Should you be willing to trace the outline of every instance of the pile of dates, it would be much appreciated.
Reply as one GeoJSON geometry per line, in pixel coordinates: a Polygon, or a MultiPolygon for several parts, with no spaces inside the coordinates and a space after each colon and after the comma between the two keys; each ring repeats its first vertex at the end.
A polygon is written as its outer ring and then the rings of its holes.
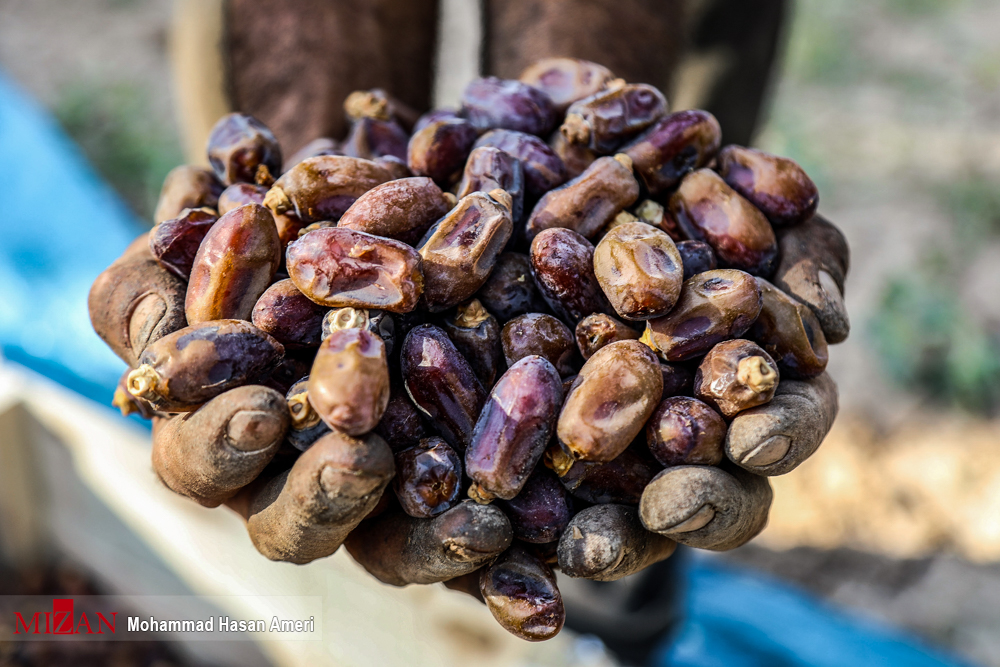
{"type": "Polygon", "coordinates": [[[169,173],[156,210],[156,226],[94,284],[90,307],[95,330],[129,365],[114,402],[125,411],[161,418],[191,412],[237,386],[264,385],[280,392],[287,407],[287,434],[276,460],[285,466],[331,437],[341,446],[391,449],[392,469],[365,508],[320,549],[306,553],[254,539],[267,557],[303,562],[334,552],[342,543],[377,578],[396,585],[445,581],[481,594],[502,626],[524,639],[545,640],[560,631],[564,613],[552,568],[573,575],[580,521],[623,521],[650,536],[646,563],[668,556],[674,543],[655,534],[643,503],[643,490],[672,466],[724,466],[728,425],[737,414],[772,401],[781,379],[813,379],[827,367],[827,347],[848,335],[842,295],[847,250],[842,235],[817,213],[818,189],[795,161],[723,142],[720,126],[712,114],[694,109],[671,113],[663,93],[648,84],[626,83],[595,63],[558,57],[536,63],[517,80],[480,78],[467,85],[458,110],[439,109],[419,116],[381,90],[353,92],[344,105],[354,124],[346,140],[317,139],[286,160],[273,134],[255,118],[234,112],[218,120],[207,145],[211,170],[182,165],[169,173]],[[502,554],[456,567],[418,549],[447,517],[489,505],[502,554]],[[122,298],[143,283],[150,298],[122,298]]]}

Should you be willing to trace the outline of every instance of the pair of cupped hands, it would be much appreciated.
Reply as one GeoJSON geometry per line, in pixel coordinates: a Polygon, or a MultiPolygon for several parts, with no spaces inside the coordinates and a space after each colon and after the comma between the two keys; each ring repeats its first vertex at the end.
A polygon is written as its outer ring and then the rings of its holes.
{"type": "MultiPolygon", "coordinates": [[[[333,554],[342,545],[373,576],[392,585],[445,582],[468,575],[500,555],[513,542],[510,524],[499,508],[467,500],[431,520],[413,518],[400,511],[380,511],[394,473],[393,452],[377,434],[354,438],[334,431],[320,438],[301,456],[284,441],[291,421],[284,395],[273,389],[254,385],[229,390],[193,412],[154,418],[152,460],[155,473],[170,489],[207,507],[226,505],[244,518],[254,547],[269,559],[304,564],[333,554]]],[[[836,385],[826,373],[807,381],[782,380],[773,401],[738,414],[731,422],[725,445],[726,459],[720,467],[680,466],[666,469],[645,489],[639,509],[607,505],[603,511],[578,514],[567,529],[574,538],[570,549],[559,548],[559,569],[571,576],[608,581],[627,576],[672,555],[677,543],[705,549],[728,550],[746,543],[765,527],[773,495],[767,477],[788,473],[814,453],[831,427],[838,408],[836,385]]],[[[144,234],[98,280],[94,290],[105,295],[106,316],[121,322],[120,353],[133,367],[143,349],[184,316],[184,289],[153,260],[144,234]]],[[[842,297],[832,281],[815,282],[816,298],[839,302],[842,297]]]]}

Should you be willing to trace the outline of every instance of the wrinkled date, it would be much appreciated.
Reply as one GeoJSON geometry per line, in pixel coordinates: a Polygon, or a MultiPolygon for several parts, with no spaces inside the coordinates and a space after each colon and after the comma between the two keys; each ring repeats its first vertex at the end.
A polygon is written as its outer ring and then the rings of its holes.
{"type": "Polygon", "coordinates": [[[385,345],[387,355],[391,354],[395,345],[396,331],[395,319],[390,313],[381,310],[345,307],[337,309],[326,311],[321,321],[321,339],[326,339],[336,331],[353,328],[364,329],[380,338],[385,345]]]}
{"type": "Polygon", "coordinates": [[[424,419],[409,397],[402,383],[393,379],[390,388],[390,396],[388,404],[382,418],[373,432],[383,437],[394,453],[417,445],[422,440],[431,435],[424,423],[424,419]]]}
{"type": "Polygon", "coordinates": [[[646,440],[650,451],[659,463],[665,466],[690,465],[715,465],[721,462],[724,456],[723,447],[727,430],[726,423],[718,413],[702,401],[684,396],[665,398],[646,425],[646,440]]]}
{"type": "Polygon", "coordinates": [[[611,343],[623,340],[634,340],[640,338],[640,334],[631,327],[606,314],[592,314],[580,321],[576,326],[575,335],[578,347],[584,359],[588,359],[600,349],[611,343]]]}
{"type": "Polygon", "coordinates": [[[546,137],[558,122],[553,102],[546,93],[516,80],[506,80],[495,77],[476,78],[467,85],[462,93],[460,115],[467,119],[478,130],[506,129],[546,137]]]}
{"type": "Polygon", "coordinates": [[[501,329],[498,322],[482,305],[476,298],[459,306],[455,315],[444,320],[442,326],[459,351],[467,360],[484,387],[492,387],[503,358],[503,351],[501,343],[501,329]]]}
{"type": "Polygon", "coordinates": [[[573,333],[565,324],[550,315],[538,313],[529,313],[510,320],[503,328],[501,335],[503,354],[509,367],[527,356],[537,355],[547,359],[563,377],[576,373],[579,364],[574,345],[573,333]]]}
{"type": "Polygon", "coordinates": [[[759,315],[762,304],[761,290],[755,279],[747,273],[733,269],[718,269],[698,274],[684,282],[678,302],[667,316],[648,321],[642,340],[659,353],[664,360],[671,362],[684,361],[702,355],[719,342],[739,336],[746,332],[759,315]]]}
{"type": "Polygon", "coordinates": [[[363,118],[355,121],[348,136],[340,146],[341,151],[348,156],[372,160],[379,157],[390,156],[406,160],[409,135],[401,126],[392,120],[381,120],[370,118],[363,118]]]}
{"type": "Polygon", "coordinates": [[[588,238],[592,238],[620,212],[635,202],[639,194],[639,186],[632,174],[630,159],[622,154],[613,158],[606,157],[595,160],[582,174],[564,185],[545,194],[534,208],[528,220],[526,231],[529,240],[545,229],[561,227],[573,230],[588,238]]]}
{"type": "Polygon", "coordinates": [[[286,393],[286,399],[291,419],[291,427],[286,435],[287,441],[300,451],[305,451],[320,437],[330,432],[330,428],[320,419],[319,415],[309,402],[308,397],[308,387],[309,377],[306,376],[292,385],[286,393]]]}
{"type": "Polygon", "coordinates": [[[713,249],[722,266],[740,269],[756,275],[770,275],[775,266],[778,253],[777,241],[771,226],[762,213],[725,183],[714,171],[702,169],[688,174],[670,200],[670,212],[687,238],[706,241],[713,249]]]}
{"type": "Polygon", "coordinates": [[[414,518],[430,518],[442,513],[457,504],[461,490],[462,472],[460,457],[442,438],[427,438],[418,445],[395,454],[396,475],[393,481],[393,488],[403,510],[414,518]]]}
{"type": "Polygon", "coordinates": [[[208,159],[217,177],[228,186],[237,182],[258,183],[262,185],[270,185],[275,175],[281,173],[282,161],[281,148],[272,132],[261,122],[249,115],[237,113],[231,113],[222,117],[214,126],[208,140],[208,159]]]}
{"type": "Polygon", "coordinates": [[[180,165],[169,172],[164,181],[154,213],[154,222],[158,223],[180,216],[184,209],[196,209],[204,207],[213,209],[217,207],[224,187],[211,171],[188,165],[180,165]]]}
{"type": "Polygon", "coordinates": [[[762,310],[755,323],[747,333],[747,337],[758,343],[775,361],[782,375],[794,379],[807,379],[817,376],[825,370],[828,359],[828,351],[826,341],[818,320],[807,306],[793,299],[765,280],[758,278],[762,294],[762,310]]]}
{"type": "Polygon", "coordinates": [[[462,180],[458,188],[457,197],[461,199],[473,192],[490,192],[496,189],[502,189],[510,195],[512,200],[512,219],[515,225],[519,225],[523,220],[524,210],[524,181],[523,170],[518,159],[497,148],[483,146],[472,150],[466,163],[462,180]]]}
{"type": "MultiPolygon", "coordinates": [[[[631,445],[611,461],[601,463],[597,462],[578,461],[558,480],[574,497],[589,503],[602,504],[611,503],[629,505],[637,505],[640,501],[644,488],[661,469],[645,449],[640,441],[631,445]]],[[[551,449],[545,454],[548,460],[553,453],[557,462],[560,455],[557,449],[551,449]]]]}
{"type": "Polygon", "coordinates": [[[308,391],[309,401],[321,419],[331,428],[355,436],[369,432],[378,424],[388,404],[390,389],[389,374],[385,349],[381,339],[365,330],[356,328],[336,331],[322,343],[317,352],[309,377],[308,391]]]}
{"type": "Polygon", "coordinates": [[[769,402],[773,397],[779,381],[779,371],[773,359],[753,341],[738,339],[719,343],[708,352],[696,372],[694,390],[696,397],[715,408],[727,418],[731,418],[743,410],[769,402]]]}
{"type": "Polygon", "coordinates": [[[561,114],[573,103],[596,94],[606,88],[615,78],[614,74],[607,68],[599,64],[581,59],[561,57],[541,59],[524,69],[519,77],[520,81],[545,93],[550,99],[557,112],[561,114]]]}
{"type": "Polygon", "coordinates": [[[480,503],[488,503],[495,498],[510,499],[518,494],[544,453],[554,427],[558,408],[562,401],[562,381],[554,366],[542,357],[531,355],[512,365],[493,388],[476,424],[470,444],[465,452],[466,473],[473,481],[468,492],[469,496],[480,503]]]}
{"type": "Polygon", "coordinates": [[[488,194],[475,192],[462,199],[456,207],[430,229],[419,246],[424,280],[424,302],[430,312],[440,312],[467,300],[484,284],[512,233],[511,198],[505,191],[497,189],[488,194]]]}
{"type": "Polygon", "coordinates": [[[522,547],[514,545],[490,565],[480,572],[480,590],[487,605],[495,619],[507,630],[519,638],[531,641],[543,641],[556,635],[564,625],[565,611],[552,569],[533,554],[522,547]]]}
{"type": "Polygon", "coordinates": [[[423,289],[420,257],[412,247],[402,242],[348,229],[335,227],[313,230],[289,245],[286,256],[287,269],[290,277],[301,292],[316,303],[330,307],[349,307],[383,309],[392,312],[408,312],[416,307],[423,289]]]}
{"type": "Polygon", "coordinates": [[[128,375],[128,389],[131,394],[147,401],[157,409],[169,412],[184,412],[194,410],[202,404],[228,390],[242,385],[259,383],[266,378],[282,359],[285,350],[277,340],[243,320],[220,320],[195,324],[166,335],[148,346],[139,357],[139,366],[128,375]]]}
{"type": "Polygon", "coordinates": [[[684,281],[700,273],[718,268],[715,255],[710,245],[702,241],[690,240],[676,242],[676,248],[680,254],[684,270],[684,281]]]}
{"type": "Polygon", "coordinates": [[[269,188],[263,186],[249,183],[235,183],[222,191],[218,199],[218,211],[219,215],[223,215],[232,210],[251,203],[262,205],[267,192],[269,188]]]}
{"type": "Polygon", "coordinates": [[[635,172],[652,196],[674,189],[688,173],[707,166],[717,153],[721,142],[721,127],[713,115],[705,111],[687,110],[668,115],[658,121],[644,133],[621,150],[633,160],[635,172]]]}
{"type": "Polygon", "coordinates": [[[641,431],[643,426],[656,407],[662,395],[663,381],[659,363],[654,353],[640,341],[618,341],[602,348],[585,363],[569,392],[559,416],[557,428],[558,439],[569,455],[560,462],[556,460],[554,470],[562,476],[576,460],[607,462],[621,454],[641,431]]]}
{"type": "Polygon", "coordinates": [[[531,273],[531,264],[529,256],[519,253],[505,252],[499,256],[492,272],[483,287],[477,292],[476,296],[490,313],[494,314],[500,322],[506,322],[519,315],[531,312],[543,313],[548,311],[548,307],[538,290],[531,273]]]}
{"type": "Polygon", "coordinates": [[[345,98],[343,108],[346,116],[353,121],[369,118],[384,121],[394,121],[398,123],[405,129],[411,129],[419,116],[418,112],[390,95],[384,89],[376,89],[354,91],[345,98]]]}
{"type": "Polygon", "coordinates": [[[718,172],[731,187],[760,210],[775,227],[791,226],[805,221],[815,213],[819,200],[818,189],[802,168],[791,159],[780,157],[761,151],[730,144],[718,153],[718,172]]]}
{"type": "Polygon", "coordinates": [[[265,197],[264,204],[276,214],[287,214],[293,216],[304,225],[324,220],[338,220],[359,197],[376,186],[391,180],[392,176],[386,168],[373,161],[354,157],[326,155],[305,159],[283,174],[273,185],[265,197]]]}
{"type": "Polygon", "coordinates": [[[431,179],[424,177],[413,177],[389,181],[374,188],[361,196],[342,216],[337,226],[397,240],[415,247],[430,227],[456,204],[456,199],[449,193],[444,193],[431,179]]]}
{"type": "Polygon", "coordinates": [[[594,246],[581,235],[569,229],[553,228],[541,232],[532,240],[530,255],[532,271],[537,287],[553,311],[568,323],[574,326],[584,317],[595,312],[614,312],[595,277],[593,262],[594,246]]]}
{"type": "Polygon", "coordinates": [[[773,279],[776,286],[807,305],[817,317],[829,344],[837,344],[846,339],[850,330],[850,323],[844,300],[844,284],[849,267],[849,248],[843,234],[832,224],[820,215],[815,215],[810,220],[781,232],[780,238],[781,258],[773,279]]]}
{"type": "Polygon", "coordinates": [[[601,156],[583,145],[571,143],[560,131],[553,134],[548,142],[553,152],[563,161],[568,179],[574,179],[581,175],[589,166],[601,156]]]}
{"type": "Polygon", "coordinates": [[[681,257],[674,243],[666,233],[643,222],[629,222],[616,227],[605,235],[594,249],[594,273],[602,289],[619,315],[630,320],[647,320],[665,315],[674,307],[680,294],[684,271],[681,257]]]}
{"type": "Polygon", "coordinates": [[[443,188],[448,188],[460,179],[465,162],[477,138],[477,130],[471,123],[463,119],[454,118],[435,121],[415,132],[410,139],[407,151],[407,165],[414,175],[430,177],[443,188]]]}
{"type": "Polygon", "coordinates": [[[628,139],[642,131],[667,113],[667,101],[659,90],[646,84],[626,84],[599,92],[592,96],[576,102],[569,107],[561,131],[569,142],[585,145],[596,152],[606,154],[612,152],[628,139]]]}
{"type": "Polygon", "coordinates": [[[185,301],[185,312],[189,324],[222,319],[236,319],[249,320],[255,304],[270,284],[280,264],[281,256],[280,242],[273,217],[268,209],[256,204],[248,204],[229,212],[212,225],[202,241],[192,264],[185,301]]]}
{"type": "Polygon", "coordinates": [[[486,400],[487,394],[471,367],[442,329],[431,325],[421,325],[411,329],[404,340],[401,352],[401,369],[406,389],[415,405],[429,417],[438,431],[452,446],[464,451],[471,439],[474,427],[486,400]]]}
{"type": "Polygon", "coordinates": [[[524,172],[526,193],[530,199],[537,198],[549,190],[560,185],[566,181],[567,175],[563,162],[547,144],[537,137],[526,133],[502,129],[488,132],[475,141],[474,148],[493,147],[501,150],[515,157],[521,164],[524,172]]]}
{"type": "Polygon", "coordinates": [[[543,466],[537,466],[516,497],[508,500],[499,500],[498,504],[509,518],[515,538],[529,543],[540,544],[550,543],[558,539],[573,515],[572,503],[566,490],[553,473],[543,466]]]}
{"type": "Polygon", "coordinates": [[[322,322],[327,309],[310,300],[298,290],[289,278],[273,283],[258,300],[253,309],[251,320],[256,327],[271,335],[288,348],[316,347],[322,340],[322,322]]]}
{"type": "Polygon", "coordinates": [[[319,137],[309,142],[284,161],[283,172],[286,172],[299,163],[309,158],[332,155],[343,155],[336,140],[326,137],[319,137]]]}
{"type": "Polygon", "coordinates": [[[172,273],[185,280],[189,277],[199,246],[205,236],[218,219],[217,215],[207,209],[184,209],[177,218],[166,220],[156,225],[149,233],[149,248],[159,264],[172,273]]]}

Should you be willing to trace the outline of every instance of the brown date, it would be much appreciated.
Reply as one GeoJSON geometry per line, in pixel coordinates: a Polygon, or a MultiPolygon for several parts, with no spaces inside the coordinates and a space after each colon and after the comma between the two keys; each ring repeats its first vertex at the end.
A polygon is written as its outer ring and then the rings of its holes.
{"type": "Polygon", "coordinates": [[[571,500],[566,490],[553,473],[543,466],[537,466],[517,496],[509,500],[499,500],[498,505],[504,512],[510,521],[515,538],[533,544],[544,544],[558,540],[573,514],[571,500]]]}
{"type": "Polygon", "coordinates": [[[681,256],[682,263],[684,268],[684,281],[697,274],[717,268],[717,263],[715,254],[710,245],[702,241],[690,240],[676,242],[676,247],[681,256]]]}
{"type": "Polygon", "coordinates": [[[256,327],[272,336],[288,348],[316,347],[322,342],[321,327],[327,309],[310,300],[298,290],[289,278],[274,283],[262,294],[253,308],[251,320],[256,327]]]}
{"type": "Polygon", "coordinates": [[[511,366],[523,358],[534,355],[542,356],[550,362],[563,377],[576,373],[579,365],[578,357],[575,350],[573,333],[566,325],[553,316],[539,313],[527,313],[510,320],[503,328],[501,335],[503,353],[507,364],[511,366]]]}
{"type": "Polygon", "coordinates": [[[280,242],[273,217],[268,209],[256,204],[247,204],[224,215],[210,228],[200,245],[192,265],[185,302],[186,317],[189,324],[222,319],[240,319],[249,321],[254,305],[271,283],[280,264],[281,256],[280,242]]]}
{"type": "Polygon", "coordinates": [[[387,156],[377,157],[373,161],[384,168],[390,176],[390,180],[414,177],[413,173],[408,167],[405,159],[401,159],[391,155],[385,155],[387,156]]]}
{"type": "Polygon", "coordinates": [[[639,338],[640,334],[631,327],[608,315],[600,313],[587,316],[577,324],[575,334],[577,345],[584,359],[588,359],[601,348],[611,343],[623,340],[634,340],[639,338]]]}
{"type": "Polygon", "coordinates": [[[502,189],[512,197],[512,219],[515,227],[523,221],[524,207],[524,181],[523,170],[518,159],[497,148],[483,146],[472,150],[466,163],[462,180],[458,186],[457,195],[458,199],[462,199],[473,192],[489,192],[496,189],[502,189]]]}
{"type": "Polygon", "coordinates": [[[724,457],[723,448],[727,430],[726,422],[716,411],[702,401],[684,396],[665,398],[646,425],[646,441],[650,451],[662,466],[693,465],[717,465],[724,457]]]}
{"type": "Polygon", "coordinates": [[[161,266],[184,280],[188,279],[199,247],[205,236],[218,219],[217,215],[209,209],[184,209],[178,217],[158,223],[149,233],[149,248],[153,255],[161,266]]]}
{"type": "Polygon", "coordinates": [[[373,431],[384,438],[394,453],[417,445],[422,440],[430,436],[430,432],[425,426],[423,418],[408,395],[402,382],[393,379],[390,386],[390,395],[388,404],[381,420],[373,431]]]}
{"type": "Polygon", "coordinates": [[[740,336],[747,331],[759,315],[762,304],[761,290],[755,279],[745,272],[733,269],[717,269],[698,274],[684,282],[678,302],[668,315],[648,322],[642,340],[668,362],[684,361],[702,355],[719,342],[740,336]]]}
{"type": "Polygon", "coordinates": [[[340,150],[347,156],[373,160],[381,157],[390,156],[406,160],[409,135],[397,122],[367,118],[362,118],[353,123],[349,134],[340,146],[340,150]]]}
{"type": "Polygon", "coordinates": [[[798,224],[810,218],[816,211],[819,199],[818,189],[802,168],[793,160],[777,156],[758,150],[730,144],[718,153],[718,173],[732,188],[760,210],[768,219],[774,227],[784,227],[798,224]]]}
{"type": "Polygon", "coordinates": [[[519,638],[529,641],[543,641],[554,637],[561,629],[565,621],[565,610],[553,570],[540,559],[521,546],[514,545],[480,573],[480,590],[490,612],[502,627],[519,638]]]}
{"type": "Polygon", "coordinates": [[[308,391],[309,401],[319,416],[329,427],[354,436],[362,435],[375,428],[387,407],[390,390],[389,374],[384,343],[378,337],[365,330],[356,328],[337,331],[324,340],[318,351],[309,375],[308,391]]]}
{"type": "Polygon", "coordinates": [[[547,94],[558,114],[562,114],[575,102],[591,96],[605,89],[615,78],[614,74],[607,68],[599,64],[582,59],[562,57],[551,57],[538,60],[523,70],[519,77],[520,81],[547,94]]]}
{"type": "Polygon", "coordinates": [[[468,491],[469,497],[484,504],[498,498],[509,500],[518,494],[544,453],[555,425],[557,411],[562,401],[562,382],[554,366],[541,356],[529,356],[513,364],[499,380],[489,395],[476,424],[470,443],[465,452],[465,470],[473,482],[468,491]]]}
{"type": "Polygon", "coordinates": [[[349,207],[364,193],[392,178],[388,170],[374,161],[344,156],[325,155],[305,159],[284,173],[273,185],[265,197],[264,204],[276,214],[286,214],[294,217],[304,225],[323,220],[338,220],[349,207]]]}
{"type": "Polygon", "coordinates": [[[567,178],[573,179],[579,176],[596,160],[601,156],[585,146],[572,143],[560,132],[556,132],[550,137],[549,144],[554,153],[562,160],[565,167],[567,178]]]}
{"type": "Polygon", "coordinates": [[[263,123],[251,116],[239,113],[231,113],[224,116],[217,121],[210,134],[207,145],[208,159],[217,177],[228,186],[238,182],[257,183],[263,185],[270,185],[275,175],[280,173],[282,165],[282,155],[280,146],[274,135],[263,123]]]}
{"type": "Polygon", "coordinates": [[[594,252],[594,273],[605,294],[618,314],[628,320],[647,320],[665,315],[674,307],[680,294],[684,271],[681,257],[674,243],[666,233],[643,222],[630,222],[615,227],[605,235],[597,245],[594,252]]]}
{"type": "Polygon", "coordinates": [[[531,312],[543,313],[548,311],[548,307],[538,290],[531,272],[531,262],[528,256],[520,253],[504,252],[499,257],[490,276],[477,293],[477,297],[490,313],[494,314],[500,322],[506,322],[519,315],[531,312]]]}
{"type": "Polygon", "coordinates": [[[778,255],[777,241],[773,229],[762,213],[725,183],[720,176],[708,169],[700,169],[685,177],[677,191],[671,196],[669,206],[672,215],[687,238],[707,242],[713,249],[720,264],[725,267],[741,269],[753,274],[768,276],[774,270],[778,255]]]}
{"type": "Polygon", "coordinates": [[[673,190],[686,175],[692,171],[708,166],[718,151],[721,143],[721,128],[715,117],[707,111],[695,110],[686,110],[667,115],[659,120],[645,132],[622,149],[633,160],[635,173],[653,196],[673,190]]]}
{"type": "Polygon", "coordinates": [[[250,183],[235,183],[222,191],[218,199],[218,212],[220,216],[225,214],[232,210],[244,205],[251,203],[262,205],[267,192],[269,188],[263,186],[250,183]]]}
{"type": "Polygon", "coordinates": [[[345,98],[343,108],[346,116],[353,121],[369,118],[384,121],[392,120],[398,123],[406,130],[412,129],[419,116],[418,112],[389,94],[384,89],[376,89],[354,91],[345,98]]]}
{"type": "Polygon", "coordinates": [[[542,230],[532,241],[530,255],[533,276],[540,292],[553,311],[565,321],[573,326],[583,318],[595,312],[612,313],[613,309],[605,296],[595,275],[593,262],[594,246],[577,232],[562,228],[542,230]]]}
{"type": "Polygon", "coordinates": [[[300,291],[316,303],[333,308],[346,307],[383,309],[392,312],[407,312],[415,309],[423,288],[420,257],[412,247],[398,241],[348,229],[333,227],[318,229],[307,233],[289,245],[286,255],[288,274],[300,291]]]}
{"type": "Polygon", "coordinates": [[[430,418],[435,428],[452,446],[463,452],[471,440],[473,430],[487,397],[487,393],[466,360],[458,351],[445,332],[436,326],[424,324],[413,328],[406,336],[401,351],[401,370],[406,389],[414,404],[430,418]]]}
{"type": "Polygon", "coordinates": [[[154,224],[178,217],[184,209],[216,208],[224,186],[219,181],[212,171],[189,165],[180,165],[169,172],[164,181],[154,213],[154,224]]]}
{"type": "Polygon", "coordinates": [[[568,454],[553,470],[563,476],[575,460],[607,462],[621,454],[642,430],[643,426],[656,407],[662,395],[663,379],[658,360],[652,350],[639,341],[627,340],[610,344],[600,349],[585,363],[567,396],[558,419],[557,436],[568,454]]]}
{"type": "Polygon", "coordinates": [[[667,113],[667,101],[659,90],[646,84],[627,84],[607,89],[574,103],[568,108],[565,120],[560,130],[570,142],[585,145],[596,152],[604,154],[611,153],[629,139],[651,125],[667,113]]]}
{"type": "Polygon", "coordinates": [[[283,172],[286,172],[304,160],[309,158],[330,155],[343,155],[343,151],[340,150],[338,142],[333,139],[326,137],[321,137],[311,141],[298,150],[291,156],[287,158],[283,166],[283,172]]]}
{"type": "Polygon", "coordinates": [[[695,396],[715,408],[727,418],[731,418],[743,410],[767,403],[772,399],[779,381],[779,371],[773,359],[756,344],[749,340],[737,339],[720,343],[711,349],[705,357],[696,372],[694,390],[695,396]]]}
{"type": "Polygon", "coordinates": [[[492,387],[502,363],[503,353],[501,342],[501,329],[498,322],[482,305],[476,298],[459,306],[454,316],[445,319],[441,325],[459,351],[467,360],[484,387],[492,387]]]}
{"type": "Polygon", "coordinates": [[[326,311],[321,323],[321,339],[326,339],[336,331],[344,329],[355,328],[364,329],[380,338],[385,343],[387,356],[391,354],[395,345],[396,331],[396,325],[395,318],[389,313],[383,310],[345,307],[326,311]]]}
{"type": "Polygon", "coordinates": [[[556,112],[552,101],[546,93],[516,80],[507,80],[490,76],[475,79],[468,84],[462,94],[460,115],[468,120],[478,130],[506,129],[541,136],[547,135],[557,124],[556,112]]]}
{"type": "Polygon", "coordinates": [[[535,136],[522,132],[498,129],[488,132],[475,141],[474,148],[487,146],[497,148],[511,155],[520,161],[524,172],[526,194],[528,198],[533,200],[550,190],[564,183],[567,179],[566,169],[562,161],[545,142],[535,136]]]}
{"type": "Polygon", "coordinates": [[[454,108],[438,108],[430,110],[419,116],[412,129],[412,133],[415,134],[429,125],[435,122],[443,120],[462,120],[458,113],[458,110],[454,108]]]}
{"type": "Polygon", "coordinates": [[[792,298],[764,279],[757,278],[762,292],[762,311],[746,335],[761,346],[775,361],[783,377],[800,380],[804,380],[817,376],[825,370],[828,359],[827,344],[818,319],[807,306],[792,298]]]}
{"type": "Polygon", "coordinates": [[[457,201],[453,195],[443,192],[431,179],[424,177],[413,177],[389,181],[375,187],[361,196],[342,216],[337,226],[397,240],[415,247],[430,227],[453,207],[457,201]]]}
{"type": "Polygon", "coordinates": [[[545,194],[534,208],[528,220],[526,231],[528,238],[532,239],[543,230],[551,228],[568,228],[588,238],[592,238],[623,210],[635,202],[639,194],[639,186],[631,172],[631,159],[621,154],[614,157],[603,157],[595,161],[580,175],[564,185],[545,194]]]}
{"type": "Polygon", "coordinates": [[[396,474],[393,481],[393,488],[403,510],[412,517],[428,519],[438,515],[458,504],[461,489],[462,475],[461,460],[457,453],[440,438],[427,438],[415,446],[395,454],[396,474]]]}
{"type": "Polygon", "coordinates": [[[830,345],[845,341],[850,331],[850,324],[844,300],[844,287],[849,265],[849,249],[845,237],[835,226],[820,215],[815,215],[809,221],[781,231],[779,243],[781,251],[780,262],[773,279],[775,285],[789,295],[806,304],[813,312],[821,324],[826,340],[830,345]]]}
{"type": "Polygon", "coordinates": [[[430,312],[441,312],[470,298],[485,282],[513,231],[511,212],[512,199],[505,191],[498,189],[487,194],[476,191],[463,198],[455,208],[431,227],[419,245],[424,281],[424,303],[430,312]]]}
{"type": "Polygon", "coordinates": [[[442,188],[449,188],[460,179],[463,168],[477,138],[476,128],[467,120],[456,118],[435,121],[415,132],[410,139],[407,151],[407,165],[414,175],[430,177],[442,188]]]}
{"type": "Polygon", "coordinates": [[[230,389],[249,384],[256,384],[267,378],[284,356],[284,348],[278,341],[245,321],[232,319],[198,323],[173,332],[148,345],[139,357],[139,366],[128,375],[128,389],[131,394],[147,401],[156,409],[171,412],[187,412],[230,389]]]}

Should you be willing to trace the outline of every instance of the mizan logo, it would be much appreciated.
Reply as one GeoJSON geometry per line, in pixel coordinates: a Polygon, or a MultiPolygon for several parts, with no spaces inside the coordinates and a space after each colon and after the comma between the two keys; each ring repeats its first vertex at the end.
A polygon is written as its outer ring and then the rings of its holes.
{"type": "Polygon", "coordinates": [[[15,625],[14,634],[42,634],[65,635],[88,634],[105,634],[105,630],[114,635],[117,612],[111,612],[110,622],[104,614],[96,612],[95,627],[91,622],[86,613],[82,612],[77,619],[74,613],[74,599],[54,599],[52,612],[36,612],[27,622],[19,612],[15,612],[15,625]]]}

